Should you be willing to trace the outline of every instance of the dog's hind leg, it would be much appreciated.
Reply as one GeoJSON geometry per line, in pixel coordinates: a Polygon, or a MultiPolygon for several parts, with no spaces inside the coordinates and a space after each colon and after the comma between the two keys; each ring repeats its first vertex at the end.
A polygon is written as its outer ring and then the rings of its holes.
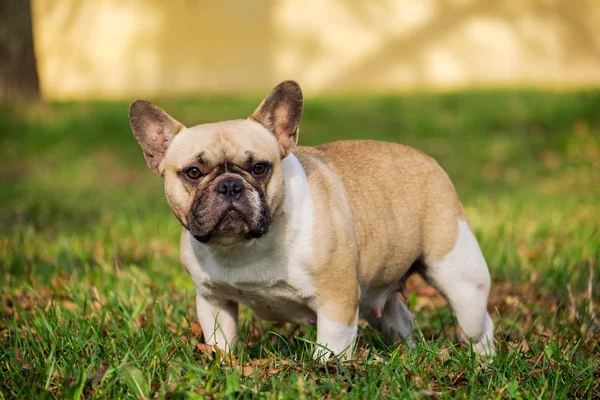
{"type": "Polygon", "coordinates": [[[413,343],[411,336],[413,329],[413,317],[412,315],[406,306],[396,293],[392,293],[386,302],[384,307],[380,324],[380,328],[383,334],[387,336],[391,343],[395,344],[401,341],[404,341],[412,347],[413,343]]]}
{"type": "Polygon", "coordinates": [[[489,270],[476,239],[467,222],[459,219],[457,238],[452,249],[439,259],[433,260],[424,260],[425,266],[422,271],[423,277],[445,297],[455,312],[461,331],[461,340],[472,343],[473,349],[483,357],[493,356],[495,352],[493,340],[493,323],[487,311],[487,303],[490,286],[490,277],[489,270]]]}
{"type": "Polygon", "coordinates": [[[385,298],[383,305],[376,305],[367,312],[363,313],[370,325],[381,332],[388,344],[393,345],[403,341],[410,345],[414,344],[411,337],[413,329],[413,316],[398,295],[395,287],[385,291],[388,293],[385,298]]]}

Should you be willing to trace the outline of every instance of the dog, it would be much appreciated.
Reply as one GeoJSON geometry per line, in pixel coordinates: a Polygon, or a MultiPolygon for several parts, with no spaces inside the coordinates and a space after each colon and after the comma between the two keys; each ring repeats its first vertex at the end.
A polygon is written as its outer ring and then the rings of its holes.
{"type": "Polygon", "coordinates": [[[274,88],[247,119],[208,123],[187,128],[152,103],[138,99],[130,105],[129,117],[133,133],[143,151],[148,166],[164,178],[166,198],[173,212],[183,226],[180,243],[180,257],[195,286],[198,318],[208,344],[230,351],[237,339],[238,303],[246,304],[262,319],[317,325],[315,357],[350,359],[353,354],[359,315],[364,317],[393,343],[410,340],[414,319],[398,295],[409,273],[417,271],[448,300],[457,317],[460,337],[483,357],[494,356],[493,323],[487,311],[490,277],[488,267],[451,181],[436,161],[417,150],[404,145],[369,140],[341,141],[310,147],[297,146],[304,99],[299,84],[287,80],[274,88]]]}

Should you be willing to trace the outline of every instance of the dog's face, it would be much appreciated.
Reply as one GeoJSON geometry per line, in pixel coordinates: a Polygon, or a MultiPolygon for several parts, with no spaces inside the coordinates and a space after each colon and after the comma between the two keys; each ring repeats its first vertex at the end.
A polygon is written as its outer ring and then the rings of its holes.
{"type": "Polygon", "coordinates": [[[143,150],[149,166],[165,178],[165,194],[174,213],[187,230],[199,241],[211,245],[224,245],[237,243],[260,237],[268,232],[271,223],[279,215],[283,200],[284,190],[281,160],[291,152],[297,141],[298,127],[302,110],[302,95],[299,87],[295,82],[287,81],[277,86],[263,101],[248,120],[236,120],[205,124],[186,128],[159,108],[141,99],[133,103],[130,109],[130,119],[133,132],[143,150]]]}
{"type": "Polygon", "coordinates": [[[165,192],[170,205],[176,215],[197,240],[204,242],[214,241],[219,243],[260,237],[267,232],[272,218],[282,204],[283,184],[279,144],[273,135],[257,122],[250,120],[238,120],[197,126],[179,133],[173,140],[165,156],[164,163],[165,192]]]}

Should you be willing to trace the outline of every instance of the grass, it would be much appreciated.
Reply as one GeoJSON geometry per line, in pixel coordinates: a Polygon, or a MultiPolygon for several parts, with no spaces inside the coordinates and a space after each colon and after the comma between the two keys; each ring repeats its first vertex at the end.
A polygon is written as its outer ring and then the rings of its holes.
{"type": "MultiPolygon", "coordinates": [[[[161,180],[148,169],[129,129],[126,103],[60,103],[0,106],[0,268],[0,398],[199,398],[203,397],[352,398],[600,398],[600,324],[592,317],[599,304],[600,244],[600,92],[553,93],[519,92],[472,92],[389,97],[321,98],[307,101],[300,137],[301,144],[315,144],[338,139],[365,138],[398,141],[418,148],[435,157],[453,178],[487,260],[494,280],[489,309],[496,324],[497,358],[488,368],[480,368],[470,351],[456,344],[453,316],[443,300],[418,279],[411,280],[409,306],[416,316],[418,349],[388,348],[377,333],[361,322],[359,346],[368,350],[362,358],[353,362],[320,364],[310,359],[310,341],[316,337],[314,328],[257,321],[247,309],[243,311],[242,341],[231,359],[207,352],[199,343],[192,285],[178,261],[179,226],[162,195],[161,180]]],[[[188,125],[250,115],[260,98],[217,98],[159,100],[160,105],[188,125]]]]}

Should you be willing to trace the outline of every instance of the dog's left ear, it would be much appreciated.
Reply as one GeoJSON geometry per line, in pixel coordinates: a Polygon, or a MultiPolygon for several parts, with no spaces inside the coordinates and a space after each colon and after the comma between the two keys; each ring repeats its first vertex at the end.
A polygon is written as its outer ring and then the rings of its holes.
{"type": "Polygon", "coordinates": [[[249,118],[260,123],[271,132],[275,135],[280,144],[282,158],[288,155],[294,148],[298,140],[299,124],[301,119],[303,107],[303,98],[301,89],[297,82],[289,80],[281,83],[274,88],[265,98],[259,106],[249,118]]]}
{"type": "Polygon", "coordinates": [[[149,102],[144,100],[136,100],[130,105],[129,116],[132,131],[143,151],[148,166],[162,177],[164,170],[162,162],[171,141],[175,135],[185,128],[184,126],[173,118],[160,108],[149,102]]]}

